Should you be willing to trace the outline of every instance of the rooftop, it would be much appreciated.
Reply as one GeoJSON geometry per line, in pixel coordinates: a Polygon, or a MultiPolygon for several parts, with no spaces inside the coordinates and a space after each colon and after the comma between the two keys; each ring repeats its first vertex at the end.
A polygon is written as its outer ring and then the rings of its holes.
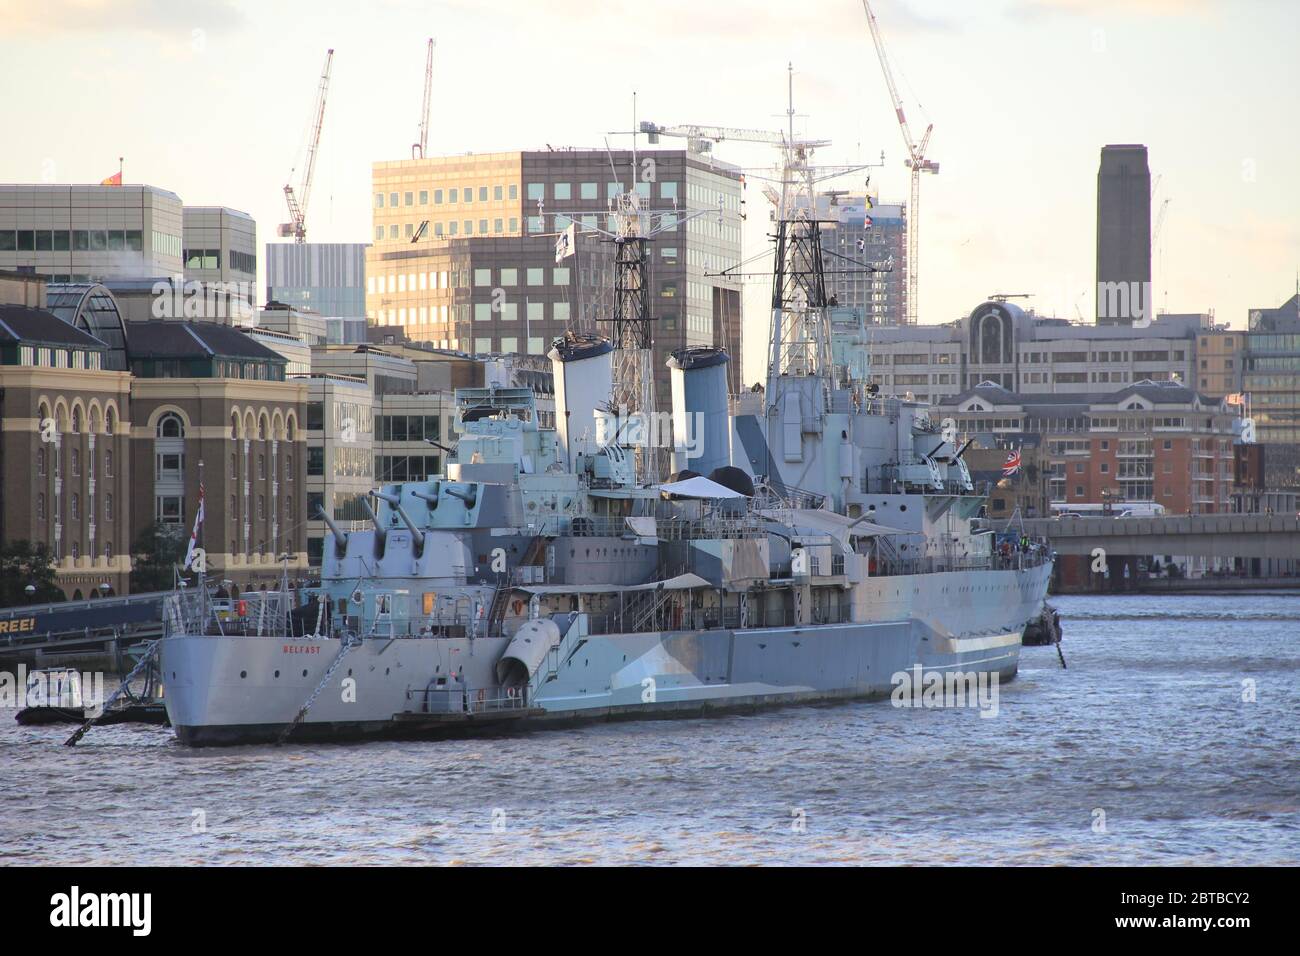
{"type": "Polygon", "coordinates": [[[97,350],[104,350],[107,346],[98,339],[76,328],[48,311],[19,305],[0,305],[0,342],[26,342],[51,345],[60,345],[97,350]]]}
{"type": "Polygon", "coordinates": [[[166,321],[127,322],[129,349],[132,358],[174,358],[216,356],[265,360],[283,364],[285,360],[280,354],[256,341],[239,329],[215,323],[166,321]]]}

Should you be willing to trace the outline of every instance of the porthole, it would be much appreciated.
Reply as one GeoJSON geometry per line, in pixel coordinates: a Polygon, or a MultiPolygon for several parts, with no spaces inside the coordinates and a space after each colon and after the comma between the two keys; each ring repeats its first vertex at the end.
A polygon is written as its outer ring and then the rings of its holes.
{"type": "Polygon", "coordinates": [[[246,679],[247,675],[247,671],[241,671],[240,674],[241,679],[246,679]]]}
{"type": "Polygon", "coordinates": [[[302,673],[303,678],[308,676],[308,670],[304,669],[302,673]]]}
{"type": "Polygon", "coordinates": [[[275,679],[280,677],[280,673],[279,669],[274,671],[274,675],[275,679]]]}

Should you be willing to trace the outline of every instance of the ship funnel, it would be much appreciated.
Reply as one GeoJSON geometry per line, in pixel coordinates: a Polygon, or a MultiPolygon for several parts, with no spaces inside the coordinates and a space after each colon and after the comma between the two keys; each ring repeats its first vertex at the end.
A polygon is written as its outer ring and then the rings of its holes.
{"type": "Polygon", "coordinates": [[[695,347],[674,351],[666,364],[670,368],[673,416],[672,471],[690,470],[707,475],[715,469],[731,465],[731,426],[727,377],[728,355],[725,349],[714,347],[695,347]]]}
{"type": "Polygon", "coordinates": [[[570,332],[555,341],[548,355],[552,362],[555,386],[557,450],[567,465],[572,466],[575,455],[595,453],[599,447],[597,439],[597,416],[612,394],[613,347],[607,339],[592,333],[570,332]]]}

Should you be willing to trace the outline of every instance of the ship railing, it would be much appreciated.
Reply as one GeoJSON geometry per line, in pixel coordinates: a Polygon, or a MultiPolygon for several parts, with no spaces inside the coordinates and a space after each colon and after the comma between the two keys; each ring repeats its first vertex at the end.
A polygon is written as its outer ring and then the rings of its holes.
{"type": "Polygon", "coordinates": [[[946,555],[894,558],[878,556],[870,577],[895,576],[962,571],[1025,570],[1040,566],[1050,561],[1050,553],[1042,548],[1032,548],[1028,551],[1014,550],[1008,554],[995,553],[988,555],[946,555]]]}
{"type": "MultiPolygon", "coordinates": [[[[657,613],[635,621],[616,612],[595,617],[590,620],[590,633],[598,635],[674,631],[736,630],[794,626],[800,622],[794,610],[789,608],[769,609],[752,605],[743,609],[731,606],[690,609],[670,605],[656,608],[657,613]]],[[[803,620],[807,624],[839,624],[851,621],[851,610],[848,602],[839,602],[826,606],[814,605],[803,620]]]]}
{"type": "Polygon", "coordinates": [[[473,714],[494,713],[527,709],[528,694],[526,687],[492,687],[472,688],[462,684],[456,684],[443,687],[408,688],[405,697],[408,703],[408,713],[434,714],[452,714],[456,713],[473,714]]]}
{"type": "Polygon", "coordinates": [[[786,484],[781,491],[777,491],[770,483],[762,482],[755,490],[755,494],[751,500],[751,509],[756,510],[785,509],[820,509],[823,505],[827,496],[786,484]]]}
{"type": "Polygon", "coordinates": [[[755,516],[729,518],[714,515],[704,519],[659,518],[656,524],[656,534],[663,541],[709,540],[714,539],[749,539],[766,537],[767,527],[755,516]]]}

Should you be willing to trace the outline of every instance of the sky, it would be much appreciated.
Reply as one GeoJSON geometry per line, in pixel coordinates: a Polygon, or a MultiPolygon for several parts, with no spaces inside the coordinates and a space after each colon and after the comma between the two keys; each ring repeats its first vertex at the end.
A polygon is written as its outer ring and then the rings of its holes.
{"type": "MultiPolygon", "coordinates": [[[[879,162],[870,179],[882,203],[907,199],[905,150],[859,0],[750,0],[746,4],[692,0],[396,0],[257,3],[231,0],[0,0],[0,84],[6,103],[0,182],[99,182],[124,161],[126,181],[168,188],[190,205],[226,205],[251,213],[264,243],[286,217],[282,188],[302,161],[324,50],[336,49],[308,225],[312,241],[369,241],[371,162],[408,157],[417,133],[427,37],[437,38],[429,155],[568,145],[598,147],[631,125],[633,92],[640,120],[773,129],[785,122],[787,64],[793,64],[797,132],[834,143],[818,155],[826,163],[879,162]]],[[[915,133],[934,123],[930,152],[941,172],[922,181],[918,306],[922,324],[959,319],[992,293],[1031,293],[1022,304],[1074,320],[1093,315],[1097,163],[1105,143],[1145,143],[1157,184],[1153,210],[1168,202],[1153,261],[1156,304],[1173,312],[1214,312],[1219,322],[1242,328],[1250,308],[1278,305],[1295,291],[1300,263],[1300,90],[1300,3],[1288,0],[874,0],[876,12],[915,133]]],[[[768,283],[756,279],[746,290],[745,378],[759,380],[767,330],[768,283]]],[[[761,253],[768,224],[763,199],[750,185],[744,255],[761,253]]],[[[723,143],[718,157],[752,169],[774,161],[766,146],[723,143]]],[[[861,173],[833,184],[849,190],[864,185],[861,173]]]]}

